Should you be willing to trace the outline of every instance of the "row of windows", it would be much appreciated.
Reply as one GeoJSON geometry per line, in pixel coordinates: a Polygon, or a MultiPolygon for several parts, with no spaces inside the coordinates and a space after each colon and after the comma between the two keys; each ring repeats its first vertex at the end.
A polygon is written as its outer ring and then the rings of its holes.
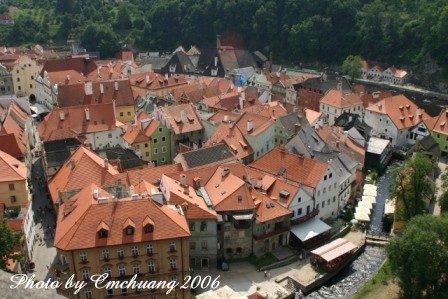
{"type": "MultiPolygon", "coordinates": [[[[111,255],[109,249],[103,249],[102,252],[102,258],[106,260],[110,259],[111,255]]],[[[131,255],[134,256],[138,256],[139,254],[139,249],[138,245],[133,245],[131,248],[131,255]]],[[[125,252],[123,248],[118,248],[117,251],[116,256],[117,258],[121,258],[125,256],[125,252]]],[[[168,250],[171,252],[175,252],[176,250],[176,243],[173,241],[171,241],[168,246],[168,250]]],[[[80,261],[83,262],[87,262],[88,260],[87,252],[81,252],[80,255],[80,261]]],[[[147,244],[146,247],[146,253],[148,254],[152,254],[154,253],[154,249],[152,244],[147,244]]]]}
{"type": "MultiPolygon", "coordinates": [[[[200,227],[200,231],[202,232],[207,231],[207,222],[205,221],[201,221],[200,227]]],[[[194,222],[190,222],[189,225],[190,231],[195,231],[196,229],[196,223],[194,222]]]]}
{"type": "MultiPolygon", "coordinates": [[[[206,250],[208,249],[208,245],[207,241],[203,240],[205,241],[201,241],[201,248],[202,250],[206,250]]],[[[192,250],[196,250],[196,243],[197,242],[193,241],[191,242],[190,243],[190,249],[192,250]]]]}
{"type": "MultiPolygon", "coordinates": [[[[100,229],[102,230],[98,231],[98,238],[107,238],[108,236],[108,230],[104,229],[100,229]]],[[[135,230],[135,228],[131,226],[127,226],[124,230],[124,233],[127,235],[133,235],[135,230]]],[[[150,224],[148,224],[144,226],[144,232],[147,233],[152,233],[154,229],[154,227],[150,224]]]]}
{"type": "MultiPolygon", "coordinates": [[[[322,201],[321,206],[322,204],[322,208],[324,208],[326,203],[325,201],[326,200],[322,201]]],[[[335,195],[333,198],[333,203],[335,203],[336,199],[335,195]]],[[[330,205],[330,199],[327,200],[327,205],[330,205]]],[[[319,209],[319,204],[317,204],[316,207],[316,209],[319,209]]]]}

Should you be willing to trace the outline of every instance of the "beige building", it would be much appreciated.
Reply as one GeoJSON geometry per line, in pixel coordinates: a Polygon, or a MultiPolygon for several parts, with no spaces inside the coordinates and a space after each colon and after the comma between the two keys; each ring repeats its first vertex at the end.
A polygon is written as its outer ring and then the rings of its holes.
{"type": "Polygon", "coordinates": [[[189,242],[190,232],[181,208],[159,205],[150,198],[134,194],[131,198],[115,199],[112,195],[92,184],[86,187],[69,199],[60,207],[54,244],[57,249],[59,261],[55,263],[53,271],[60,276],[64,287],[66,279],[74,275],[74,281],[84,281],[88,283],[78,294],[74,294],[73,289],[58,289],[61,293],[72,298],[105,298],[115,296],[126,296],[130,298],[191,298],[190,290],[180,288],[189,272],[189,242]],[[103,283],[111,282],[130,281],[136,273],[136,285],[140,282],[149,282],[165,283],[165,287],[153,289],[147,288],[96,288],[91,275],[105,273],[109,278],[103,283]],[[178,285],[170,294],[165,293],[176,280],[178,285]]]}
{"type": "Polygon", "coordinates": [[[36,79],[39,74],[41,66],[34,60],[27,56],[21,56],[16,61],[10,72],[12,76],[14,87],[16,94],[22,96],[29,96],[33,95],[36,96],[36,79]]]}
{"type": "Polygon", "coordinates": [[[7,208],[14,207],[27,207],[29,199],[29,192],[27,186],[27,169],[24,163],[16,159],[3,151],[0,151],[0,203],[5,204],[7,208]]]}

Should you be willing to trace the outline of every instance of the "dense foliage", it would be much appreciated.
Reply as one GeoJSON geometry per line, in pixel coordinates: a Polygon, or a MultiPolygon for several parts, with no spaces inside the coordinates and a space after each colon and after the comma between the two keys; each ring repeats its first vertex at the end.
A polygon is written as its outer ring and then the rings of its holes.
{"type": "Polygon", "coordinates": [[[426,215],[413,218],[408,224],[405,229],[402,236],[394,238],[388,246],[387,251],[392,271],[399,279],[399,284],[401,288],[403,298],[445,298],[448,293],[448,236],[447,232],[448,222],[448,216],[435,217],[426,215]]]}
{"type": "Polygon", "coordinates": [[[14,252],[20,244],[20,234],[12,231],[8,226],[5,218],[0,218],[0,269],[3,270],[8,271],[8,259],[19,259],[19,255],[14,253],[14,252]]]}
{"type": "MultiPolygon", "coordinates": [[[[13,14],[17,21],[13,29],[0,35],[0,43],[14,45],[34,42],[63,45],[70,38],[80,38],[91,24],[99,26],[102,36],[112,37],[112,42],[132,43],[139,50],[173,51],[180,43],[188,47],[192,44],[208,48],[214,44],[216,35],[234,31],[243,38],[248,49],[259,49],[267,54],[272,51],[275,61],[292,63],[317,61],[340,65],[347,55],[355,54],[397,65],[417,63],[428,53],[445,67],[448,63],[448,3],[444,0],[318,0],[158,0],[6,0],[20,9],[13,14]]],[[[101,46],[100,40],[86,46],[101,46]]]]}
{"type": "Polygon", "coordinates": [[[397,202],[395,215],[396,219],[407,221],[413,217],[424,213],[426,208],[426,203],[434,199],[435,193],[435,185],[432,177],[436,168],[434,161],[424,154],[420,153],[415,153],[413,157],[406,161],[404,165],[393,170],[395,178],[394,184],[392,191],[391,198],[395,198],[397,202]]]}

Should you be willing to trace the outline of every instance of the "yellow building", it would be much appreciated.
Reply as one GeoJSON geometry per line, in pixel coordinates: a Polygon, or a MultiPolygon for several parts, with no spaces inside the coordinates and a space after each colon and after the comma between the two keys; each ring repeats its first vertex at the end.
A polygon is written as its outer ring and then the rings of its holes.
{"type": "Polygon", "coordinates": [[[29,194],[27,186],[27,169],[24,163],[16,159],[3,151],[0,151],[0,203],[4,204],[8,207],[27,207],[29,199],[29,194]]]}
{"type": "Polygon", "coordinates": [[[36,79],[38,76],[41,68],[39,64],[34,60],[27,56],[20,56],[16,61],[11,70],[15,93],[22,96],[27,96],[36,95],[36,79]]]}
{"type": "Polygon", "coordinates": [[[180,288],[189,272],[189,229],[181,208],[160,205],[151,199],[134,194],[131,198],[115,199],[112,195],[92,184],[64,202],[60,207],[54,244],[57,249],[59,260],[54,266],[55,274],[60,276],[63,284],[59,291],[65,295],[71,294],[71,298],[106,298],[114,296],[126,296],[130,298],[179,298],[191,298],[190,290],[180,288]],[[74,294],[74,289],[64,289],[65,283],[73,274],[73,281],[85,281],[87,284],[78,294],[74,294]],[[131,282],[136,273],[135,288],[121,288],[115,284],[125,281],[131,282]],[[107,273],[107,280],[99,284],[102,288],[95,287],[96,278],[91,275],[107,273]],[[139,283],[147,283],[141,289],[137,288],[139,283]],[[154,289],[149,288],[158,284],[160,288],[154,289]],[[172,289],[172,293],[166,294],[168,289],[172,289]]]}

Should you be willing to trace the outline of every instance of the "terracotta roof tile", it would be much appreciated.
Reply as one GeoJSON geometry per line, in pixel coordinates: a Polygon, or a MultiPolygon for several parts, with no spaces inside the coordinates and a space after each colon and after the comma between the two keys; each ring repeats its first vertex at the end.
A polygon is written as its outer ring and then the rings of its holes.
{"type": "Polygon", "coordinates": [[[27,180],[27,169],[24,164],[10,155],[0,150],[0,182],[17,181],[27,180]]]}
{"type": "Polygon", "coordinates": [[[26,125],[30,120],[30,116],[20,108],[20,107],[16,102],[12,101],[8,108],[8,110],[0,131],[0,135],[9,134],[14,134],[15,136],[25,148],[28,141],[26,130],[25,132],[26,125]]]}
{"type": "Polygon", "coordinates": [[[424,111],[424,110],[420,108],[410,100],[403,95],[398,95],[386,98],[380,101],[376,104],[372,105],[367,108],[367,111],[388,115],[397,128],[400,129],[412,127],[425,120],[431,117],[424,111]]]}
{"type": "Polygon", "coordinates": [[[437,116],[433,118],[429,118],[426,122],[430,131],[431,129],[433,132],[440,133],[444,135],[448,135],[448,127],[447,129],[448,123],[448,109],[443,109],[438,116],[437,116]]]}
{"type": "Polygon", "coordinates": [[[128,198],[115,201],[103,190],[100,191],[100,195],[109,197],[107,203],[98,203],[93,196],[93,190],[98,189],[97,185],[87,185],[87,186],[77,194],[64,203],[59,210],[57,226],[55,238],[55,247],[64,250],[72,250],[105,246],[144,242],[155,240],[159,240],[186,237],[190,235],[188,226],[186,222],[185,217],[166,206],[159,206],[152,199],[148,198],[133,200],[128,198]],[[134,235],[129,235],[124,234],[123,226],[126,222],[135,224],[134,235]],[[110,228],[106,238],[98,238],[98,226],[103,222],[102,228],[110,228]],[[147,217],[154,223],[154,228],[152,233],[145,233],[143,223],[147,223],[147,217]]]}
{"type": "Polygon", "coordinates": [[[181,164],[170,164],[154,167],[147,167],[139,169],[135,169],[127,171],[127,175],[129,179],[129,183],[133,185],[137,185],[140,180],[145,180],[152,184],[157,184],[159,179],[161,178],[163,174],[174,173],[182,170],[181,164]]]}
{"type": "Polygon", "coordinates": [[[272,125],[275,121],[270,117],[263,116],[256,114],[248,112],[245,112],[238,120],[236,124],[242,133],[245,134],[255,136],[259,134],[264,131],[272,125]],[[247,130],[249,121],[253,121],[252,122],[253,129],[249,132],[247,130]]]}
{"type": "Polygon", "coordinates": [[[82,57],[75,58],[57,59],[52,60],[48,60],[45,62],[41,71],[42,78],[45,71],[48,73],[70,70],[73,70],[79,73],[86,75],[97,70],[97,64],[92,60],[86,59],[82,57]]]}
{"type": "Polygon", "coordinates": [[[160,109],[166,119],[170,124],[171,127],[175,134],[180,134],[185,133],[202,130],[203,128],[202,123],[196,112],[194,107],[190,104],[180,104],[180,105],[161,107],[160,109]]]}
{"type": "Polygon", "coordinates": [[[308,186],[315,188],[317,186],[329,165],[327,163],[317,160],[299,156],[276,148],[275,148],[248,166],[269,173],[276,176],[283,167],[284,176],[289,180],[308,186]]]}
{"type": "Polygon", "coordinates": [[[292,212],[275,201],[269,198],[266,194],[262,194],[262,193],[255,190],[251,191],[255,201],[260,200],[261,202],[257,205],[256,212],[256,219],[260,222],[265,222],[269,221],[292,214],[292,212]]]}
{"type": "Polygon", "coordinates": [[[301,189],[297,185],[297,183],[292,183],[283,181],[279,179],[277,179],[272,186],[268,189],[267,193],[269,197],[270,198],[277,201],[280,204],[285,207],[289,207],[290,204],[293,199],[295,194],[301,189]],[[285,191],[289,192],[290,195],[286,198],[280,197],[280,193],[281,191],[285,191]]]}
{"type": "Polygon", "coordinates": [[[248,112],[266,117],[269,117],[275,119],[279,118],[279,117],[287,115],[288,113],[286,109],[280,102],[276,101],[272,102],[258,105],[253,105],[253,106],[242,109],[243,112],[248,112]]]}
{"type": "Polygon", "coordinates": [[[237,157],[241,160],[251,156],[253,154],[253,150],[238,127],[233,125],[233,123],[231,128],[228,123],[221,123],[216,130],[210,137],[205,144],[207,146],[223,142],[229,146],[235,153],[237,157]]]}
{"type": "Polygon", "coordinates": [[[49,191],[54,204],[58,204],[58,196],[59,192],[80,189],[92,183],[102,186],[115,181],[114,176],[118,175],[118,171],[109,165],[106,170],[105,165],[105,161],[95,153],[82,146],[80,146],[56,173],[50,180],[48,184],[49,191]]]}
{"type": "Polygon", "coordinates": [[[112,103],[114,100],[116,106],[128,106],[134,104],[134,95],[132,91],[130,83],[128,79],[117,79],[111,80],[94,82],[88,81],[85,83],[78,83],[58,86],[58,96],[57,101],[59,107],[68,107],[82,105],[95,104],[112,103]],[[86,94],[86,85],[91,84],[92,92],[91,96],[86,94]]]}
{"type": "Polygon", "coordinates": [[[177,75],[166,78],[164,75],[153,72],[146,72],[142,73],[133,74],[129,75],[129,79],[131,86],[133,86],[149,90],[155,90],[171,88],[187,84],[187,81],[184,75],[177,75]]]}
{"type": "Polygon", "coordinates": [[[129,125],[125,133],[122,137],[128,144],[133,144],[141,142],[148,141],[150,136],[152,135],[155,130],[159,127],[160,123],[159,121],[152,118],[145,112],[141,111],[137,117],[137,124],[129,125]]]}
{"type": "Polygon", "coordinates": [[[336,90],[332,89],[334,90],[329,90],[325,95],[320,101],[323,105],[324,104],[334,107],[344,109],[342,108],[352,107],[358,105],[362,105],[363,103],[358,95],[354,93],[348,94],[346,94],[339,90],[336,90]]]}
{"type": "Polygon", "coordinates": [[[51,111],[38,126],[39,135],[43,141],[49,141],[76,137],[88,133],[115,130],[116,128],[116,124],[115,115],[112,103],[102,104],[78,106],[61,108],[57,108],[51,111]],[[89,112],[90,120],[87,120],[87,108],[89,112]]]}
{"type": "Polygon", "coordinates": [[[24,144],[19,140],[15,134],[11,133],[12,134],[3,134],[5,135],[0,134],[0,151],[3,151],[18,159],[23,159],[26,149],[24,144]]]}

